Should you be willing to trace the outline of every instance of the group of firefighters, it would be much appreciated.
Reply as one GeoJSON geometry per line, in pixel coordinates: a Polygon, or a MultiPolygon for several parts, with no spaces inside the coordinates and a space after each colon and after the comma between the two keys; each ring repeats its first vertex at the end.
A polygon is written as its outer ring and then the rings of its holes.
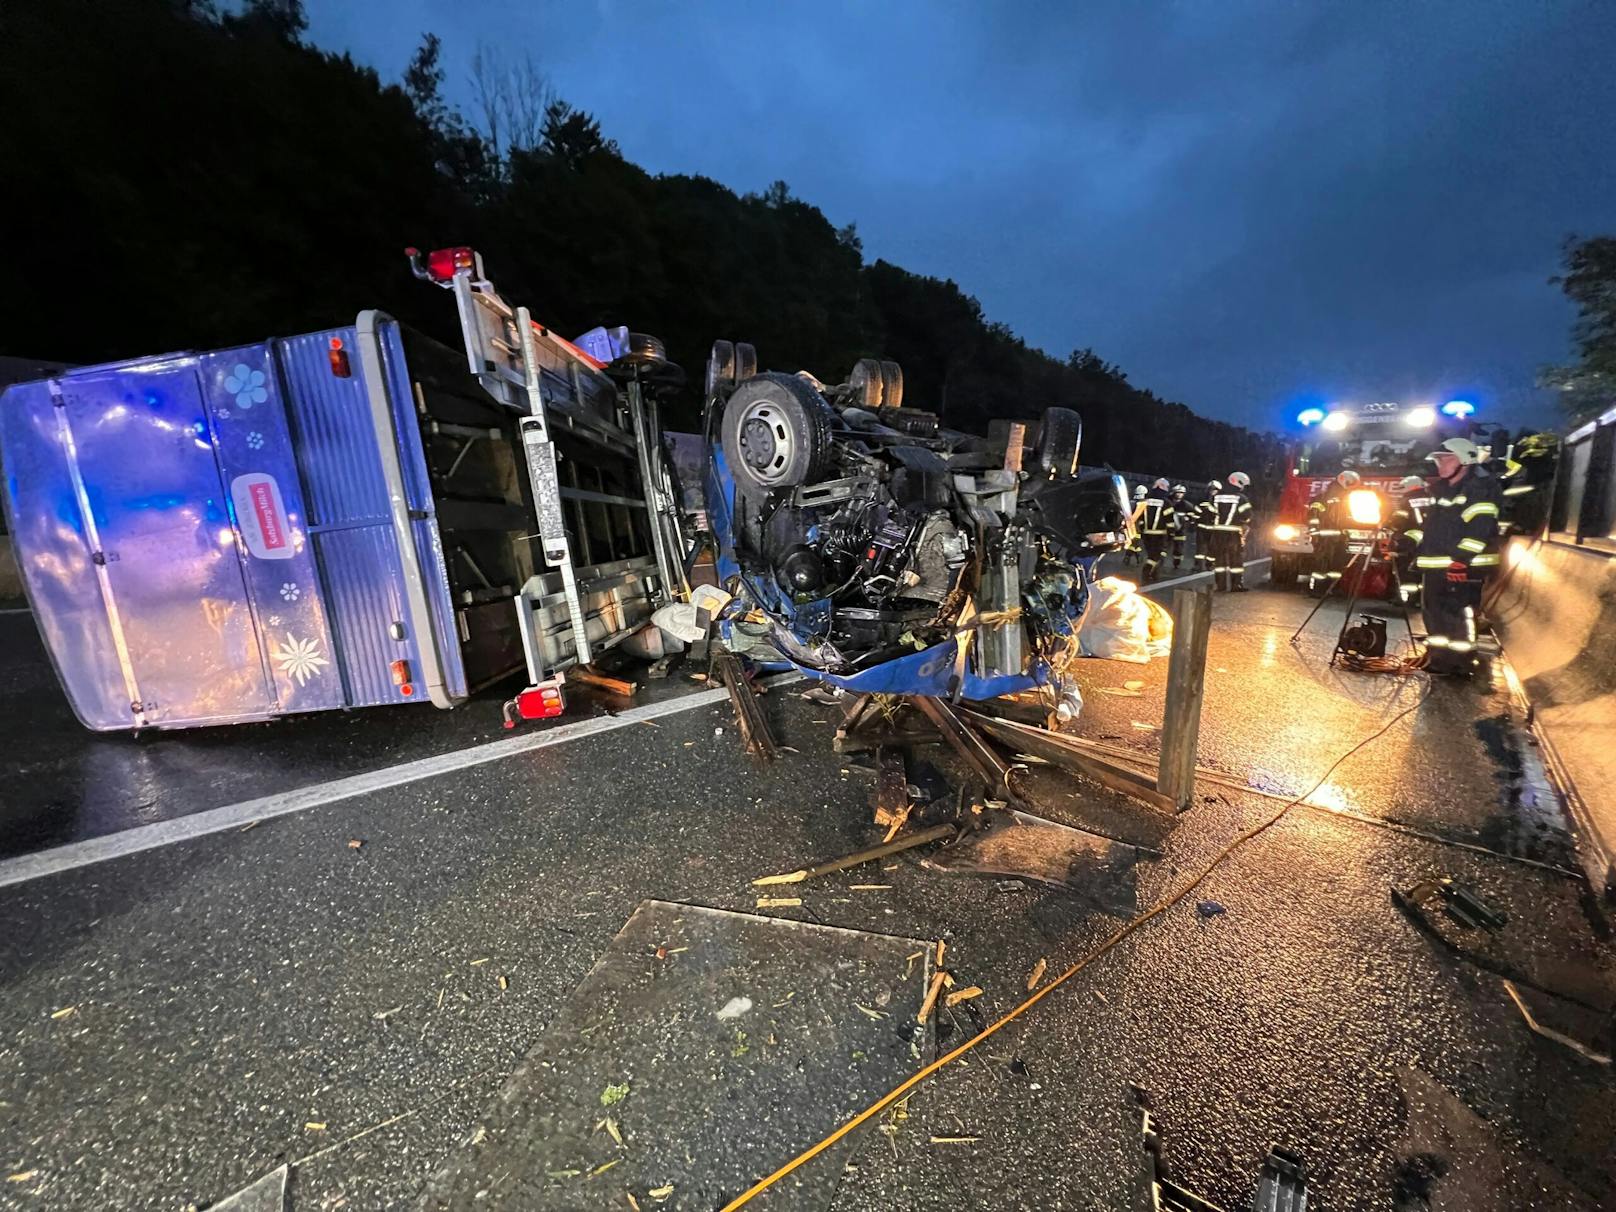
{"type": "Polygon", "coordinates": [[[1157,478],[1149,488],[1141,484],[1135,488],[1133,515],[1135,537],[1125,553],[1124,562],[1142,561],[1142,583],[1156,582],[1170,555],[1174,569],[1183,567],[1191,531],[1196,535],[1194,561],[1197,573],[1212,572],[1217,589],[1244,593],[1244,543],[1251,524],[1253,507],[1246,493],[1251,480],[1243,471],[1230,473],[1227,490],[1220,481],[1209,481],[1206,498],[1192,505],[1184,484],[1170,485],[1166,478],[1157,478]]]}
{"type": "Polygon", "coordinates": [[[1357,472],[1345,469],[1309,508],[1309,531],[1315,557],[1308,585],[1316,596],[1327,596],[1355,566],[1373,560],[1383,533],[1389,541],[1395,589],[1403,604],[1420,604],[1427,633],[1424,667],[1435,674],[1468,675],[1477,665],[1477,619],[1487,583],[1500,565],[1503,536],[1510,527],[1531,532],[1541,524],[1548,480],[1552,478],[1553,439],[1530,439],[1497,463],[1488,458],[1488,448],[1457,436],[1444,441],[1427,458],[1435,466],[1432,478],[1408,475],[1394,489],[1394,509],[1383,522],[1379,496],[1364,487],[1357,472]]]}
{"type": "MultiPolygon", "coordinates": [[[[1432,478],[1408,475],[1394,488],[1394,509],[1383,519],[1380,496],[1363,486],[1358,472],[1346,469],[1309,508],[1309,531],[1315,556],[1308,587],[1320,598],[1330,593],[1357,561],[1372,561],[1384,536],[1389,539],[1396,589],[1403,603],[1421,605],[1427,634],[1424,667],[1435,674],[1468,676],[1477,664],[1477,617],[1487,582],[1500,565],[1502,537],[1508,525],[1530,532],[1540,526],[1555,455],[1552,438],[1528,439],[1498,461],[1489,460],[1489,449],[1461,436],[1445,440],[1427,458],[1435,466],[1432,478]]],[[[1136,536],[1123,562],[1142,561],[1142,583],[1154,583],[1170,557],[1174,569],[1183,567],[1191,531],[1195,531],[1195,571],[1213,574],[1216,589],[1244,592],[1244,545],[1254,509],[1246,494],[1251,479],[1240,471],[1228,476],[1228,486],[1211,481],[1205,499],[1191,504],[1186,487],[1161,478],[1135,489],[1133,515],[1136,536]]]]}

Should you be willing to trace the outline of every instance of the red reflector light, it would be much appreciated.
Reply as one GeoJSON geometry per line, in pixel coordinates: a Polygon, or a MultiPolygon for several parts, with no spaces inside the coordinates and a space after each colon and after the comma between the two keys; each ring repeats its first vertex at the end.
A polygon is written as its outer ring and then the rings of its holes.
{"type": "Polygon", "coordinates": [[[473,267],[474,261],[473,249],[466,246],[433,250],[426,255],[426,267],[428,275],[435,281],[450,281],[458,269],[468,269],[473,267]]]}
{"type": "Polygon", "coordinates": [[[331,338],[329,343],[328,358],[331,371],[334,376],[342,378],[352,377],[349,356],[340,338],[331,338]]]}
{"type": "Polygon", "coordinates": [[[390,672],[393,683],[401,688],[407,686],[411,681],[408,662],[404,660],[395,660],[390,665],[390,672]]]}
{"type": "Polygon", "coordinates": [[[564,713],[564,703],[559,687],[543,687],[525,690],[518,694],[516,701],[518,712],[523,719],[534,719],[555,718],[564,713]]]}

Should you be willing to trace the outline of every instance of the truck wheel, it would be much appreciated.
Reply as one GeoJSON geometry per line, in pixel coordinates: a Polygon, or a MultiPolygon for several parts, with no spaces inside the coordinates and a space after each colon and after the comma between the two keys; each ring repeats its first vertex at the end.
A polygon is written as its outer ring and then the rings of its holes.
{"type": "Polygon", "coordinates": [[[736,383],[744,382],[758,374],[758,362],[756,348],[750,343],[739,342],[734,345],[734,379],[736,383]]]}
{"type": "Polygon", "coordinates": [[[1067,408],[1051,407],[1045,410],[1035,451],[1036,467],[1055,477],[1068,477],[1076,474],[1081,442],[1082,423],[1078,413],[1067,408]]]}
{"type": "Polygon", "coordinates": [[[881,361],[873,358],[861,358],[855,365],[849,377],[849,384],[859,392],[858,402],[861,407],[871,410],[877,409],[883,405],[884,383],[881,361]]]}
{"type": "Polygon", "coordinates": [[[737,346],[726,340],[716,340],[713,344],[707,361],[704,386],[706,398],[710,399],[722,389],[733,385],[736,381],[737,346]]]}
{"type": "Polygon", "coordinates": [[[822,396],[797,376],[769,372],[756,376],[737,386],[726,403],[720,427],[724,456],[739,491],[752,499],[822,478],[830,463],[830,430],[832,411],[822,396]]]}
{"type": "Polygon", "coordinates": [[[888,408],[897,408],[902,406],[904,392],[903,373],[899,363],[885,359],[881,364],[883,388],[882,395],[882,406],[888,408]]]}
{"type": "Polygon", "coordinates": [[[1294,588],[1299,573],[1298,562],[1293,553],[1276,553],[1271,556],[1270,573],[1270,583],[1277,588],[1294,588]]]}

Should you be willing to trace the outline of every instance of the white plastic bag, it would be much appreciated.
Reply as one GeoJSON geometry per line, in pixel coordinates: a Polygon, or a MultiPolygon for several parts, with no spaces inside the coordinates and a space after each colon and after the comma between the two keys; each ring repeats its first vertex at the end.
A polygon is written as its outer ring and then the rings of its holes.
{"type": "Polygon", "coordinates": [[[1171,649],[1172,619],[1164,607],[1137,592],[1135,584],[1115,577],[1106,577],[1092,584],[1088,603],[1078,625],[1078,639],[1081,653],[1085,656],[1147,664],[1153,656],[1166,656],[1171,649]]]}

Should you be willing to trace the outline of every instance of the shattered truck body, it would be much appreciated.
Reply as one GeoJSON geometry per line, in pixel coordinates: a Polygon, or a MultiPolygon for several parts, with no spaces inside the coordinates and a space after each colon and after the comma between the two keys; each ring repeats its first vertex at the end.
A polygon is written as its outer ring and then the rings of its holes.
{"type": "Polygon", "coordinates": [[[1050,407],[1038,422],[995,424],[990,438],[944,429],[936,415],[904,405],[901,371],[894,363],[863,359],[844,383],[828,385],[805,373],[755,373],[748,347],[718,342],[708,365],[705,419],[707,516],[717,547],[718,580],[766,626],[769,643],[785,658],[812,676],[853,691],[988,699],[1043,686],[1063,714],[1075,713],[1082,701],[1066,675],[1078,652],[1076,631],[1088,599],[1091,568],[1098,557],[1127,543],[1131,514],[1120,476],[1079,469],[1081,419],[1071,410],[1050,407]]]}
{"type": "Polygon", "coordinates": [[[853,690],[989,699],[1041,686],[1068,716],[1081,704],[1068,678],[1094,560],[1128,541],[1130,513],[1119,476],[1079,470],[1080,418],[1061,407],[979,437],[943,428],[935,415],[905,405],[897,365],[862,359],[844,383],[827,384],[806,373],[759,372],[752,348],[717,342],[707,370],[702,435],[665,434],[658,409],[685,384],[656,339],[614,328],[565,341],[499,296],[471,248],[410,254],[415,275],[454,294],[464,350],[452,351],[371,310],[350,325],[211,352],[172,354],[90,367],[11,387],[0,400],[4,503],[31,607],[72,708],[87,727],[105,731],[229,724],[317,710],[428,703],[446,709],[525,668],[527,687],[506,704],[506,721],[561,715],[566,672],[619,645],[652,657],[680,642],[651,623],[656,610],[689,600],[699,557],[708,548],[729,604],[715,617],[721,636],[853,690]],[[699,450],[699,493],[676,478],[674,450],[699,450]]]}

